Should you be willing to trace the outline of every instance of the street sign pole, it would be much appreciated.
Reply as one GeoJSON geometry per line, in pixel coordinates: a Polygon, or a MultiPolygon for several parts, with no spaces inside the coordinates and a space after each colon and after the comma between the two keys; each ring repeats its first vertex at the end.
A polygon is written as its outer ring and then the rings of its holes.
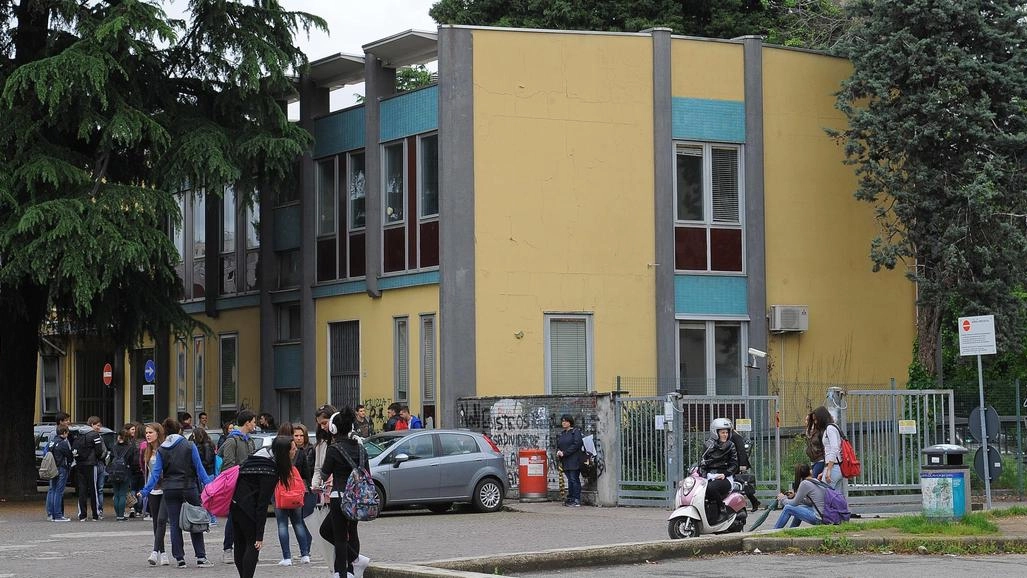
{"type": "Polygon", "coordinates": [[[984,477],[986,501],[986,508],[990,510],[992,505],[990,479],[991,477],[991,468],[989,447],[986,426],[987,419],[984,418],[986,411],[984,397],[982,361],[982,357],[979,353],[977,356],[977,362],[979,389],[979,397],[981,416],[980,432],[981,446],[984,453],[984,477]]]}

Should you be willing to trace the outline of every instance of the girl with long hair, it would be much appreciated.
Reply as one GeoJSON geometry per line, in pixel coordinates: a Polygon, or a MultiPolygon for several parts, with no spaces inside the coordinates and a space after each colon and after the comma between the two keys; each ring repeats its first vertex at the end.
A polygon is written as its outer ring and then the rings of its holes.
{"type": "Polygon", "coordinates": [[[824,471],[824,448],[822,439],[823,431],[816,429],[813,411],[810,411],[805,419],[805,430],[804,435],[807,443],[806,454],[810,461],[812,474],[816,478],[824,471]]]}
{"type": "Polygon", "coordinates": [[[788,495],[779,492],[778,499],[784,508],[776,523],[775,528],[779,529],[783,528],[791,521],[790,527],[797,527],[804,521],[815,526],[822,523],[819,513],[824,510],[826,490],[819,482],[815,482],[809,464],[796,464],[794,472],[795,478],[793,485],[796,489],[794,494],[788,495]]]}
{"type": "Polygon", "coordinates": [[[112,472],[113,503],[117,521],[126,521],[126,510],[127,495],[131,488],[132,482],[132,469],[130,465],[137,451],[132,431],[129,425],[125,425],[118,434],[116,444],[111,450],[112,462],[109,468],[112,472]],[[120,466],[123,463],[125,471],[117,473],[124,478],[114,479],[113,471],[116,464],[120,466]]]}
{"type": "Polygon", "coordinates": [[[364,468],[369,468],[366,454],[363,450],[353,429],[355,413],[351,408],[347,407],[332,416],[329,422],[329,431],[333,437],[333,443],[328,447],[321,471],[322,477],[332,476],[333,480],[329,513],[320,531],[323,536],[328,528],[323,527],[328,524],[335,545],[334,578],[351,575],[355,578],[360,578],[370,561],[368,557],[360,555],[360,546],[356,521],[346,518],[341,509],[341,497],[352,469],[351,463],[364,468]]]}
{"type": "MultiPolygon", "coordinates": [[[[298,542],[300,551],[300,562],[304,564],[310,564],[310,550],[312,538],[303,518],[304,507],[292,508],[279,508],[276,503],[275,512],[279,539],[283,554],[279,566],[289,566],[293,564],[289,540],[289,525],[291,521],[298,542]]],[[[288,434],[293,441],[290,454],[291,464],[296,468],[292,473],[287,487],[291,489],[293,484],[302,484],[305,490],[304,497],[310,492],[308,483],[304,478],[303,472],[310,469],[306,463],[305,454],[300,454],[295,433],[302,425],[295,426],[286,421],[279,429],[279,438],[288,434]]],[[[299,436],[300,444],[305,444],[305,428],[302,429],[303,435],[299,436]]]]}
{"type": "Polygon", "coordinates": [[[824,451],[824,468],[822,473],[819,477],[827,484],[844,493],[843,487],[845,480],[841,473],[841,433],[830,411],[824,406],[820,406],[813,411],[813,419],[814,427],[821,435],[824,451]]]}
{"type": "MultiPolygon", "coordinates": [[[[146,504],[153,530],[153,549],[147,561],[152,565],[169,565],[169,560],[165,548],[164,538],[168,523],[166,508],[163,507],[163,490],[159,482],[150,492],[146,500],[141,500],[146,504]]],[[[142,467],[144,475],[144,480],[148,478],[155,465],[158,448],[165,438],[164,429],[160,423],[149,423],[145,425],[144,443],[142,450],[142,467]]]]}
{"type": "Polygon", "coordinates": [[[292,473],[291,449],[294,445],[290,436],[275,436],[270,449],[263,447],[247,458],[240,466],[238,479],[230,509],[229,519],[233,530],[233,553],[235,566],[241,578],[251,578],[254,574],[263,544],[268,507],[273,499],[275,486],[279,483],[288,484],[292,473]]]}
{"type": "Polygon", "coordinates": [[[311,482],[311,487],[314,492],[320,492],[324,481],[321,475],[321,469],[324,461],[328,446],[332,443],[332,436],[329,431],[329,420],[336,412],[335,407],[329,404],[325,404],[317,409],[315,413],[315,419],[317,426],[315,433],[314,460],[311,482]]]}

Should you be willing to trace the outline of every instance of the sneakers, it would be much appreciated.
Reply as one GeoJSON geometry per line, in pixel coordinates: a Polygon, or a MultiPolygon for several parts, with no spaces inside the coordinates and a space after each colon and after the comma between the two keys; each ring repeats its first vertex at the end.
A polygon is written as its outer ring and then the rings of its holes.
{"type": "Polygon", "coordinates": [[[161,552],[160,555],[160,565],[163,566],[168,566],[169,564],[169,558],[166,552],[161,552]]]}
{"type": "Polygon", "coordinates": [[[118,516],[117,518],[116,516],[116,521],[126,521],[127,518],[124,516],[118,516]]]}
{"type": "Polygon", "coordinates": [[[233,549],[229,548],[224,550],[223,555],[223,562],[226,564],[234,564],[234,558],[233,549]]]}
{"type": "Polygon", "coordinates": [[[309,555],[304,555],[303,557],[302,555],[300,560],[302,564],[310,564],[310,559],[309,555]]]}
{"type": "Polygon", "coordinates": [[[184,559],[180,559],[182,560],[177,560],[177,567],[180,568],[184,568],[188,565],[187,564],[184,559]]]}
{"type": "Polygon", "coordinates": [[[287,558],[280,560],[281,561],[277,564],[280,566],[292,566],[292,562],[291,558],[287,558]]]}
{"type": "Polygon", "coordinates": [[[70,518],[64,517],[66,516],[60,516],[62,517],[54,518],[51,520],[54,522],[71,522],[70,518]]]}
{"type": "Polygon", "coordinates": [[[197,566],[200,567],[211,567],[215,566],[215,563],[205,558],[201,558],[197,560],[197,566]]]}
{"type": "Polygon", "coordinates": [[[156,551],[152,551],[151,554],[147,560],[151,566],[157,566],[160,561],[160,554],[156,551]]]}
{"type": "Polygon", "coordinates": [[[354,578],[362,578],[364,572],[370,563],[370,559],[367,557],[362,555],[358,555],[356,559],[352,563],[353,569],[353,573],[354,578]]]}
{"type": "Polygon", "coordinates": [[[89,519],[85,516],[79,516],[78,521],[80,522],[84,522],[88,520],[89,519]]]}

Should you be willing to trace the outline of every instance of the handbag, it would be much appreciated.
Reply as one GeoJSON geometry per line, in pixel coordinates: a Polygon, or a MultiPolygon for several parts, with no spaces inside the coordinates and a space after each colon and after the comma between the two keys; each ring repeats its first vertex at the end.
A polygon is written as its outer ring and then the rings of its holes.
{"type": "Polygon", "coordinates": [[[187,502],[183,502],[179,516],[180,528],[184,531],[191,533],[205,532],[209,531],[210,521],[210,516],[202,506],[193,505],[187,502]]]}
{"type": "Polygon", "coordinates": [[[128,491],[126,494],[126,507],[131,508],[135,506],[138,500],[134,492],[128,491]]]}

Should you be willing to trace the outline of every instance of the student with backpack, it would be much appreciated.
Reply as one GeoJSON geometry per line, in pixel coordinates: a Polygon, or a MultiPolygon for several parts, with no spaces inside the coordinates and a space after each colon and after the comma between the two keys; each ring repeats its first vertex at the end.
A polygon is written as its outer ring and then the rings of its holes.
{"type": "MultiPolygon", "coordinates": [[[[154,466],[147,483],[141,492],[142,496],[148,496],[156,484],[160,481],[164,494],[163,499],[166,509],[171,532],[172,552],[179,568],[186,567],[182,530],[180,525],[183,502],[197,507],[201,505],[197,482],[197,479],[204,484],[210,483],[211,479],[204,469],[195,445],[180,435],[181,427],[177,420],[168,417],[163,423],[167,436],[158,449],[154,466]]],[[[197,567],[214,566],[206,557],[203,531],[190,532],[197,567]]]]}
{"type": "Polygon", "coordinates": [[[108,472],[113,488],[113,502],[117,521],[126,521],[126,499],[132,483],[132,474],[130,463],[137,450],[131,431],[127,425],[118,433],[117,442],[111,452],[111,461],[108,472]]]}
{"type": "Polygon", "coordinates": [[[278,565],[289,566],[293,564],[290,547],[289,526],[291,522],[298,541],[300,552],[300,563],[309,564],[312,538],[303,518],[304,507],[309,489],[309,482],[313,456],[305,448],[310,448],[305,427],[300,424],[292,425],[287,423],[280,428],[279,436],[286,435],[282,430],[288,424],[293,442],[290,452],[290,457],[293,467],[287,484],[279,483],[275,489],[275,511],[279,541],[282,549],[282,559],[278,565]]]}
{"type": "Polygon", "coordinates": [[[76,488],[78,495],[78,521],[87,521],[87,505],[92,505],[92,517],[93,521],[102,520],[103,503],[102,482],[99,472],[99,468],[103,461],[106,451],[100,432],[102,426],[100,418],[96,416],[90,416],[86,422],[92,429],[88,432],[78,436],[72,448],[75,456],[77,477],[76,482],[76,488]]]}
{"type": "Polygon", "coordinates": [[[813,430],[821,431],[824,451],[824,470],[820,476],[821,480],[844,494],[844,486],[846,479],[842,474],[841,465],[842,458],[841,453],[842,436],[840,431],[828,409],[824,406],[820,406],[813,411],[813,430]]]}
{"type": "MultiPolygon", "coordinates": [[[[217,453],[222,459],[222,472],[234,466],[242,463],[256,451],[255,443],[249,434],[256,430],[256,414],[251,410],[243,409],[236,415],[236,427],[225,436],[217,453]]],[[[230,511],[226,521],[223,545],[223,561],[227,564],[233,564],[235,560],[233,549],[234,539],[230,511]]]]}
{"type": "Polygon", "coordinates": [[[68,440],[69,430],[68,425],[57,425],[55,438],[49,442],[44,462],[49,458],[53,460],[56,471],[56,475],[50,478],[46,501],[47,516],[52,522],[67,522],[71,520],[64,515],[64,503],[63,498],[73,459],[72,450],[68,440]]]}
{"type": "Polygon", "coordinates": [[[234,563],[241,578],[251,578],[254,574],[263,544],[268,507],[274,496],[276,483],[289,483],[293,468],[289,453],[294,444],[290,436],[278,436],[273,440],[271,449],[262,448],[247,458],[239,467],[231,505],[229,519],[233,529],[233,549],[234,563]]]}
{"type": "Polygon", "coordinates": [[[371,561],[368,557],[360,555],[360,546],[357,520],[347,517],[343,511],[343,500],[349,478],[355,466],[369,470],[368,457],[354,435],[353,426],[356,412],[347,407],[332,415],[328,423],[329,431],[333,437],[333,442],[327,449],[325,459],[321,469],[322,479],[333,478],[333,487],[330,496],[329,514],[323,523],[320,532],[322,536],[329,534],[336,549],[333,578],[351,575],[355,578],[360,578],[371,561]]]}
{"type": "Polygon", "coordinates": [[[823,520],[818,512],[823,512],[825,508],[825,501],[826,487],[816,482],[811,473],[811,467],[807,464],[796,464],[795,469],[796,491],[789,496],[779,492],[778,501],[782,504],[783,508],[775,526],[776,530],[783,528],[791,521],[791,527],[797,527],[804,521],[812,525],[822,524],[823,520]]]}

